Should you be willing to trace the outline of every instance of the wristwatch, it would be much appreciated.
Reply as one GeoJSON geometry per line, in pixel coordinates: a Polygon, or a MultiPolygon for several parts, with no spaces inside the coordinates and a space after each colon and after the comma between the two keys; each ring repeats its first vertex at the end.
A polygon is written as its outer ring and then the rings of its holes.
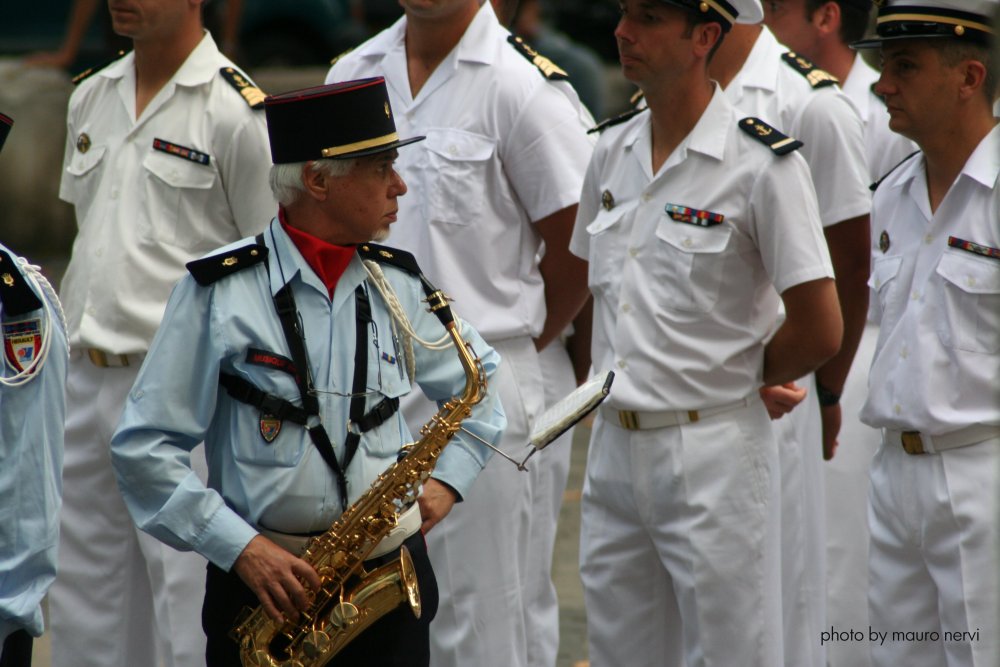
{"type": "Polygon", "coordinates": [[[830,407],[838,404],[842,395],[829,390],[817,382],[816,387],[818,401],[821,407],[830,407]]]}

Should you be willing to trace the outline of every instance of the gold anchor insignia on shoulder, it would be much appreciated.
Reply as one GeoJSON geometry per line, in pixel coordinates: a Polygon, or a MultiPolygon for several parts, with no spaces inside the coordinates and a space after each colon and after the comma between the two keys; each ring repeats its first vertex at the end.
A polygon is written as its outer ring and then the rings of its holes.
{"type": "Polygon", "coordinates": [[[77,140],[76,145],[77,150],[82,153],[86,153],[90,148],[92,144],[90,138],[88,134],[84,132],[80,134],[77,140]]]}
{"type": "Polygon", "coordinates": [[[746,124],[752,126],[759,136],[763,137],[768,135],[772,133],[773,129],[762,124],[758,124],[752,119],[747,119],[746,124]]]}
{"type": "Polygon", "coordinates": [[[15,283],[13,276],[9,273],[3,273],[2,279],[5,285],[9,287],[13,287],[15,283]]]}
{"type": "Polygon", "coordinates": [[[384,250],[380,250],[379,253],[382,257],[384,257],[388,259],[392,259],[394,256],[392,253],[384,250]]]}
{"type": "Polygon", "coordinates": [[[601,196],[601,202],[603,207],[607,212],[613,209],[615,205],[615,200],[613,194],[608,190],[604,190],[601,196]]]}
{"type": "Polygon", "coordinates": [[[234,256],[231,256],[224,259],[222,263],[223,266],[230,267],[235,265],[238,263],[238,259],[234,256]]]}

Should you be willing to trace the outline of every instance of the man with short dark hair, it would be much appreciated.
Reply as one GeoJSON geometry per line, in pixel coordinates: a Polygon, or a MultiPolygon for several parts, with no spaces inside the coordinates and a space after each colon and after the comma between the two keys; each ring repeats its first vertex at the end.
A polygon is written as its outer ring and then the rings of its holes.
{"type": "Polygon", "coordinates": [[[865,423],[883,430],[883,441],[872,462],[869,519],[871,536],[869,604],[872,629],[894,634],[871,644],[873,667],[995,667],[1000,661],[1000,582],[996,568],[1000,558],[1000,276],[1000,130],[992,110],[998,79],[991,67],[989,50],[995,39],[993,0],[909,0],[880,7],[876,37],[855,44],[857,48],[880,47],[883,66],[875,91],[886,99],[891,129],[913,140],[921,148],[880,183],[873,200],[872,297],[880,331],[869,380],[869,395],[860,417],[865,423]]]}
{"type": "MultiPolygon", "coordinates": [[[[248,651],[249,634],[230,639],[244,607],[261,606],[272,623],[298,622],[303,612],[327,620],[332,610],[319,601],[320,575],[328,579],[324,593],[356,605],[357,621],[374,616],[375,621],[333,658],[332,665],[428,666],[428,626],[436,611],[437,589],[423,537],[465,497],[506,423],[494,392],[486,389],[444,451],[393,484],[393,491],[415,479],[404,497],[386,498],[339,534],[346,553],[326,553],[309,538],[326,532],[400,456],[428,456],[427,452],[403,449],[412,439],[398,409],[399,399],[416,384],[442,404],[481,382],[476,367],[467,371],[445,326],[458,331],[480,360],[482,373],[492,379],[500,358],[470,326],[454,319],[408,254],[367,241],[386,237],[407,187],[393,167],[398,150],[424,137],[398,137],[383,79],[372,78],[284,93],[265,101],[273,163],[270,183],[281,208],[264,233],[228,246],[188,265],[190,275],[178,282],[112,441],[112,458],[128,509],[143,530],[177,548],[198,551],[210,561],[201,617],[208,640],[206,663],[212,667],[238,667],[259,650],[283,665],[325,649],[315,637],[289,645],[289,655],[269,643],[248,651]],[[353,588],[361,574],[395,563],[415,577],[421,614],[403,602],[388,611],[353,588]],[[203,440],[205,444],[210,480],[204,485],[192,474],[188,453],[203,440]],[[387,519],[393,530],[367,542],[352,536],[362,530],[377,531],[379,519],[387,519]],[[345,582],[343,590],[330,590],[335,575],[345,582]]],[[[334,634],[333,623],[318,628],[334,634]]]]}
{"type": "Polygon", "coordinates": [[[594,296],[593,360],[595,368],[614,368],[615,388],[600,409],[593,428],[582,500],[581,571],[587,605],[588,635],[592,664],[637,667],[731,665],[770,667],[783,664],[780,576],[779,454],[768,414],[758,395],[761,386],[787,383],[819,366],[839,349],[843,326],[814,191],[798,140],[736,109],[708,72],[708,61],[735,22],[759,22],[762,10],[757,0],[624,0],[616,35],[624,75],[643,91],[648,107],[606,123],[586,175],[571,250],[589,261],[589,284],[594,296]],[[788,315],[775,331],[780,303],[788,315]]]}
{"type": "MultiPolygon", "coordinates": [[[[203,667],[205,639],[198,622],[198,602],[204,587],[204,560],[195,554],[179,554],[134,528],[118,491],[108,456],[108,444],[130,388],[161,319],[170,289],[183,274],[185,263],[218,246],[261,230],[274,201],[267,189],[267,138],[260,106],[264,95],[222,54],[202,24],[202,0],[108,0],[114,31],[132,40],[135,49],[104,68],[82,76],[68,106],[68,130],[60,197],[74,206],[79,229],[61,288],[72,352],[69,367],[59,574],[49,597],[53,667],[131,667],[164,663],[166,667],[203,667]]],[[[195,451],[196,469],[205,474],[201,449],[195,451]]]]}

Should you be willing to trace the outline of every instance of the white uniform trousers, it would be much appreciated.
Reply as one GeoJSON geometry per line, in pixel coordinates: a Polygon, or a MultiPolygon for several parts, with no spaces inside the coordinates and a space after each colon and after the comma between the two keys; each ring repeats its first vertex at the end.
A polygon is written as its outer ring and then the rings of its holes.
{"type": "Polygon", "coordinates": [[[773,422],[778,445],[781,474],[781,562],[784,656],[786,667],[825,667],[825,651],[820,642],[820,634],[825,625],[826,567],[825,562],[826,550],[821,417],[816,394],[814,376],[810,374],[796,382],[807,389],[807,396],[792,412],[773,422]]]}
{"type": "MultiPolygon", "coordinates": [[[[72,354],[67,381],[67,411],[58,575],[48,595],[53,667],[205,667],[205,638],[201,625],[206,562],[199,554],[178,552],[136,528],[122,500],[111,465],[109,444],[139,366],[96,368],[81,352],[72,354]]],[[[198,447],[191,458],[203,480],[206,472],[203,448],[198,447]]]]}
{"type": "Polygon", "coordinates": [[[869,524],[871,534],[869,599],[871,624],[875,631],[888,632],[886,640],[872,643],[872,667],[996,667],[1000,662],[1000,509],[1000,443],[1000,436],[978,444],[946,451],[939,454],[907,455],[899,444],[883,444],[872,461],[869,524]],[[893,632],[914,634],[893,636],[893,632]]]}
{"type": "Polygon", "coordinates": [[[857,630],[865,638],[859,642],[856,635],[845,641],[833,640],[826,643],[827,667],[870,667],[870,652],[867,637],[869,623],[867,603],[868,587],[868,548],[869,540],[867,518],[871,460],[881,441],[880,431],[860,422],[859,413],[867,397],[869,372],[879,331],[878,325],[868,323],[865,329],[842,393],[842,425],[835,457],[823,465],[826,497],[827,601],[825,630],[829,626],[838,632],[857,630]]]}
{"type": "Polygon", "coordinates": [[[598,415],[591,440],[582,500],[581,571],[587,611],[590,664],[594,667],[771,667],[782,664],[781,622],[779,486],[777,448],[766,411],[759,402],[687,425],[629,432],[598,415]]]}
{"type": "MultiPolygon", "coordinates": [[[[527,563],[531,502],[530,476],[495,454],[477,479],[463,502],[456,504],[448,516],[427,534],[428,551],[439,586],[440,602],[438,612],[430,627],[431,664],[437,667],[525,667],[527,660],[523,588],[527,566],[542,567],[541,563],[527,563]]],[[[498,392],[509,423],[498,448],[520,462],[526,455],[530,426],[545,408],[538,357],[531,339],[526,337],[489,342],[503,358],[490,389],[498,392]]],[[[411,430],[425,423],[435,408],[417,391],[402,403],[411,430]]]]}
{"type": "MultiPolygon", "coordinates": [[[[524,590],[528,664],[532,667],[555,667],[559,648],[559,604],[556,590],[552,577],[552,563],[558,520],[569,473],[573,433],[571,429],[529,460],[532,489],[531,531],[528,546],[528,565],[524,590]]],[[[557,339],[538,354],[544,386],[545,406],[550,407],[573,391],[576,385],[572,363],[564,345],[557,339]]]]}

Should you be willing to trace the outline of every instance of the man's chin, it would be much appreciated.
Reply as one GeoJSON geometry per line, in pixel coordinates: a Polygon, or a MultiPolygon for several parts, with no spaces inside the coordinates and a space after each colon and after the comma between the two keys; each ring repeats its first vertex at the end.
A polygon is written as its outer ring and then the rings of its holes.
{"type": "Polygon", "coordinates": [[[376,231],[371,240],[376,243],[380,243],[388,239],[390,235],[390,228],[386,227],[376,231]]]}

